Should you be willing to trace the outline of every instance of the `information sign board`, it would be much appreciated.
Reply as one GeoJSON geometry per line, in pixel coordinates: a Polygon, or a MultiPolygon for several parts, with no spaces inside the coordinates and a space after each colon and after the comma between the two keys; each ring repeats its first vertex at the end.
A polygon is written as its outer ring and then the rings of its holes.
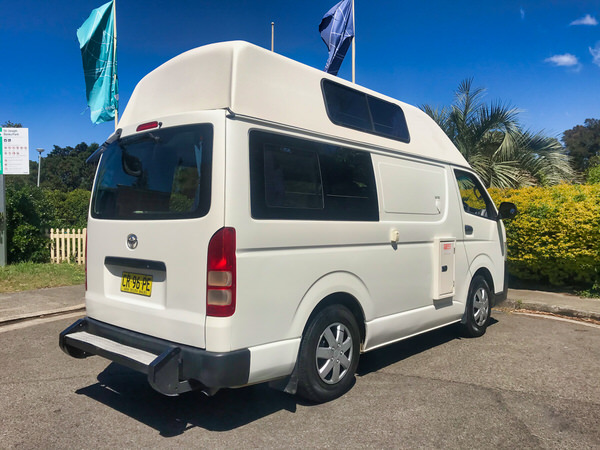
{"type": "Polygon", "coordinates": [[[29,149],[28,128],[0,128],[0,175],[29,174],[29,149]]]}

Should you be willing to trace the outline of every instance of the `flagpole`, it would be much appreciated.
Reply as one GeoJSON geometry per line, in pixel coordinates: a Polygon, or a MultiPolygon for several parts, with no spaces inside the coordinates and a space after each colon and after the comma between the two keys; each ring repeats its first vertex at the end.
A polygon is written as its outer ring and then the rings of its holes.
{"type": "Polygon", "coordinates": [[[353,20],[354,32],[354,36],[352,40],[352,82],[355,83],[355,57],[356,49],[355,51],[356,32],[355,13],[354,4],[355,4],[354,0],[352,0],[352,8],[353,20]]]}
{"type": "MultiPolygon", "coordinates": [[[[114,52],[113,54],[114,74],[114,84],[117,80],[117,62],[116,55],[117,35],[116,12],[116,0],[113,0],[114,4],[113,9],[113,14],[114,36],[113,48],[114,52]]],[[[117,104],[117,108],[115,108],[115,117],[114,121],[115,125],[115,131],[117,130],[118,122],[118,102],[117,104]]]]}
{"type": "Polygon", "coordinates": [[[271,22],[271,51],[274,52],[274,26],[275,26],[274,22],[271,22]]]}

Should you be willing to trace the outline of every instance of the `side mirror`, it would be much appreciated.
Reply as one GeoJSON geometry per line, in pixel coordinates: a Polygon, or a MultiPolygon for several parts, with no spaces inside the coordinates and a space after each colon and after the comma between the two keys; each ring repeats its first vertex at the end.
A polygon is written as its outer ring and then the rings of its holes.
{"type": "Polygon", "coordinates": [[[511,202],[502,202],[499,207],[498,212],[498,219],[512,219],[519,213],[515,204],[511,202]]]}

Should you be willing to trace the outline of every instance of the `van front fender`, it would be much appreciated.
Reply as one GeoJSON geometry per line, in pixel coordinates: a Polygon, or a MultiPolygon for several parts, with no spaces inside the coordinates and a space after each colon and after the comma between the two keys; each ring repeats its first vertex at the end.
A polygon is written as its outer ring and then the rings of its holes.
{"type": "Polygon", "coordinates": [[[501,268],[497,267],[489,256],[484,254],[480,254],[473,260],[470,266],[470,271],[471,277],[474,277],[477,272],[482,269],[487,271],[490,275],[492,279],[493,283],[493,287],[494,293],[501,292],[504,287],[504,277],[501,268]]]}

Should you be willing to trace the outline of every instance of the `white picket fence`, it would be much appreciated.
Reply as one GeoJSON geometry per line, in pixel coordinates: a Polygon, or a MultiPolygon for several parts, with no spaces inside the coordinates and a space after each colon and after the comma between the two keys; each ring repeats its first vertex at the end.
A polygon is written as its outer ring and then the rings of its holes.
{"type": "Polygon", "coordinates": [[[49,234],[51,241],[50,252],[51,250],[51,263],[60,263],[66,261],[70,263],[72,261],[80,265],[85,263],[85,257],[86,247],[85,242],[86,238],[87,228],[81,229],[57,229],[51,228],[49,234]]]}

